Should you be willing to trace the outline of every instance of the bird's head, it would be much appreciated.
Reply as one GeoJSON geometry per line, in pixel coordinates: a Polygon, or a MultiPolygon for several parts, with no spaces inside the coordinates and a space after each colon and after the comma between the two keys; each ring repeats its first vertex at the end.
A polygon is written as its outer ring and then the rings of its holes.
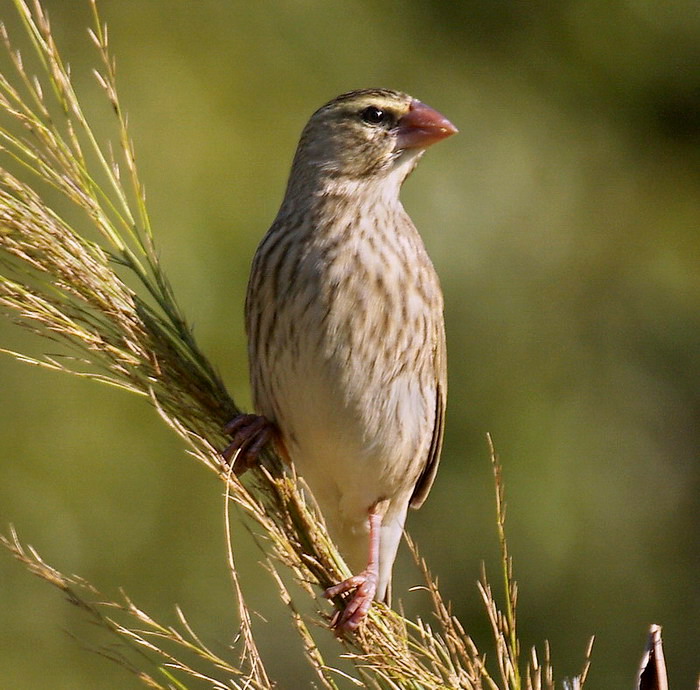
{"type": "Polygon", "coordinates": [[[318,188],[318,184],[351,188],[366,181],[377,182],[382,178],[391,177],[396,183],[396,190],[413,168],[420,156],[428,146],[457,132],[456,128],[443,116],[435,110],[404,93],[382,89],[367,89],[343,94],[320,108],[311,117],[302,134],[295,158],[290,184],[294,184],[295,177],[304,179],[304,184],[318,188]]]}

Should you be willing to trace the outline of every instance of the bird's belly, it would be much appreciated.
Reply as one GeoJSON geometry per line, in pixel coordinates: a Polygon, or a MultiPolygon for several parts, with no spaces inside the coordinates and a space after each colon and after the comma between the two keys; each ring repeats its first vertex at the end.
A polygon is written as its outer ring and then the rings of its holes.
{"type": "MultiPolygon", "coordinates": [[[[320,356],[316,347],[303,343],[281,355],[277,364],[275,397],[279,427],[296,470],[307,482],[329,523],[357,524],[359,529],[365,529],[368,510],[379,501],[406,503],[426,458],[434,421],[435,383],[414,370],[401,373],[393,360],[380,367],[370,353],[356,347],[350,352],[340,345],[320,356]]],[[[318,334],[318,330],[310,329],[305,333],[318,334]]]]}
{"type": "MultiPolygon", "coordinates": [[[[298,473],[307,481],[327,520],[366,525],[368,510],[379,500],[405,506],[427,458],[435,419],[436,400],[435,337],[441,317],[439,290],[429,262],[419,271],[408,271],[395,258],[382,262],[362,245],[347,247],[336,259],[321,266],[310,253],[289,273],[278,279],[286,291],[273,290],[269,282],[263,285],[254,305],[263,338],[256,338],[250,361],[256,410],[276,422],[298,473]],[[357,265],[348,259],[358,253],[365,259],[357,265]]],[[[421,257],[406,249],[408,266],[421,265],[421,257]]]]}
{"type": "Polygon", "coordinates": [[[327,519],[332,522],[335,514],[343,524],[353,523],[364,524],[370,508],[381,501],[405,497],[415,483],[418,473],[417,457],[418,443],[396,438],[394,431],[389,422],[370,438],[362,421],[351,415],[341,399],[334,398],[328,389],[319,394],[319,388],[312,383],[307,389],[310,398],[298,399],[296,409],[290,410],[292,438],[286,439],[291,457],[299,474],[306,480],[327,519]]]}

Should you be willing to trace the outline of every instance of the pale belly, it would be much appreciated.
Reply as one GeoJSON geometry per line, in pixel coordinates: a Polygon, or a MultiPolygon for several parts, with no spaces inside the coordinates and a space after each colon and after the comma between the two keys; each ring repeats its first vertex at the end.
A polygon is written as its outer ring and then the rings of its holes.
{"type": "Polygon", "coordinates": [[[324,514],[332,524],[336,519],[345,524],[356,522],[364,524],[370,507],[384,500],[406,502],[423,466],[432,430],[431,411],[435,409],[435,395],[419,390],[418,382],[407,376],[399,377],[381,391],[383,395],[370,401],[356,390],[348,391],[316,374],[310,373],[289,390],[281,412],[284,417],[283,433],[288,450],[298,472],[308,483],[324,514]],[[366,401],[371,408],[361,408],[366,401]]]}
{"type": "MultiPolygon", "coordinates": [[[[278,281],[261,280],[250,308],[257,320],[249,322],[249,332],[254,334],[251,356],[251,376],[256,410],[276,423],[297,472],[309,486],[331,530],[334,534],[366,531],[368,511],[381,500],[387,519],[404,514],[417,479],[426,463],[435,423],[437,380],[435,353],[442,327],[441,296],[431,265],[422,256],[384,257],[383,263],[357,240],[321,267],[310,252],[288,275],[282,270],[278,281]],[[357,251],[364,251],[365,264],[349,264],[357,251]]],[[[419,252],[419,246],[406,240],[403,253],[419,252]]]]}
{"type": "Polygon", "coordinates": [[[256,401],[259,411],[276,421],[297,472],[306,481],[333,531],[336,522],[346,527],[354,523],[364,530],[369,509],[380,501],[388,500],[403,511],[426,460],[434,423],[436,384],[429,343],[423,343],[421,334],[387,333],[384,344],[389,355],[383,358],[376,354],[366,334],[350,325],[344,326],[354,337],[332,336],[332,319],[308,323],[294,331],[298,340],[293,347],[286,347],[270,356],[273,406],[264,394],[256,401]],[[412,369],[401,362],[400,351],[412,351],[412,369]],[[335,344],[319,348],[317,342],[326,340],[335,344]]]}

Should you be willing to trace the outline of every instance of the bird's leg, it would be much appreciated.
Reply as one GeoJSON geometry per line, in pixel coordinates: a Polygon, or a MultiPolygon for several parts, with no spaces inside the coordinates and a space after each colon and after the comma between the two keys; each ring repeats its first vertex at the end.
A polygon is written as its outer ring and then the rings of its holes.
{"type": "Polygon", "coordinates": [[[223,431],[232,436],[232,441],[221,453],[227,463],[231,463],[232,458],[235,464],[234,471],[239,476],[256,463],[257,457],[267,443],[274,436],[275,428],[273,424],[263,416],[251,414],[239,414],[226,424],[223,431]]]}
{"type": "Polygon", "coordinates": [[[379,559],[380,530],[383,514],[375,504],[369,514],[369,553],[367,566],[364,571],[341,582],[325,590],[323,597],[330,599],[353,590],[353,594],[342,611],[337,611],[331,621],[331,626],[338,632],[350,632],[355,630],[367,614],[376,593],[378,579],[379,559]]]}

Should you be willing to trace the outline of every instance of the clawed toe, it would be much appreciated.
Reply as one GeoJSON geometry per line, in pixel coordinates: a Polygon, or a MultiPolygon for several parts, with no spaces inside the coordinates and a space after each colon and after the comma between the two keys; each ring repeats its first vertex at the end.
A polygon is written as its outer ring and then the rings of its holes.
{"type": "Polygon", "coordinates": [[[273,435],[274,427],[265,417],[251,414],[242,414],[235,417],[225,425],[224,432],[232,436],[232,442],[223,450],[221,454],[225,461],[230,464],[233,458],[235,464],[234,468],[235,474],[240,475],[255,464],[259,454],[273,435]]]}
{"type": "Polygon", "coordinates": [[[366,616],[376,593],[377,579],[373,572],[364,572],[358,575],[353,576],[325,590],[323,596],[330,599],[353,590],[354,592],[343,610],[336,612],[331,620],[331,627],[339,632],[351,632],[357,629],[362,621],[366,616]]]}
{"type": "Polygon", "coordinates": [[[337,596],[359,588],[366,583],[366,577],[363,573],[359,575],[353,576],[335,585],[328,588],[324,591],[323,596],[328,599],[331,599],[337,596]]]}

